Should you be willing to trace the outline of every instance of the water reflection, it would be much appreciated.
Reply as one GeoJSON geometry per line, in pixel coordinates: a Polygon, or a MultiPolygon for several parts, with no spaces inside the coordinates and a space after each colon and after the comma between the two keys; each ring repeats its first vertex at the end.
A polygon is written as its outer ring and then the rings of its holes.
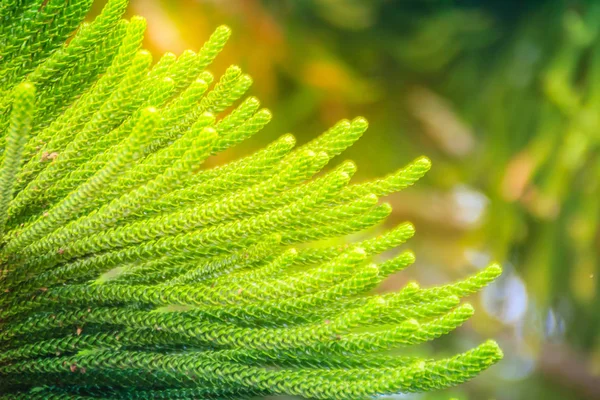
{"type": "Polygon", "coordinates": [[[565,322],[564,318],[560,315],[553,309],[549,309],[547,312],[544,327],[544,334],[547,339],[559,340],[563,338],[565,331],[565,322]]]}
{"type": "Polygon", "coordinates": [[[523,280],[515,273],[511,265],[504,265],[504,273],[498,280],[487,288],[482,293],[482,304],[487,313],[493,316],[507,325],[515,325],[523,319],[528,307],[528,294],[523,280]]]}
{"type": "Polygon", "coordinates": [[[457,210],[453,217],[462,225],[471,227],[480,223],[488,204],[488,198],[480,192],[473,189],[466,185],[456,185],[452,192],[452,198],[455,205],[454,209],[457,210]]]}

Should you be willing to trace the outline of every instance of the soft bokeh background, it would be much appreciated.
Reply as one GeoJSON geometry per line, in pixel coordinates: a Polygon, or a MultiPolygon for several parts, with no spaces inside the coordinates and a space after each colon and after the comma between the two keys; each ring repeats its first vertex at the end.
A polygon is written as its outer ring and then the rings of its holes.
{"type": "Polygon", "coordinates": [[[505,352],[505,360],[462,388],[433,395],[401,397],[425,399],[574,399],[600,399],[600,235],[598,231],[600,206],[600,1],[469,0],[132,0],[129,13],[143,15],[148,21],[147,47],[156,54],[197,49],[218,25],[227,24],[235,31],[227,47],[210,70],[219,75],[229,64],[238,64],[256,80],[251,92],[273,111],[275,119],[260,135],[222,157],[233,158],[260,147],[284,133],[291,132],[303,143],[343,118],[364,115],[370,122],[369,132],[345,155],[359,163],[358,180],[386,174],[424,153],[432,159],[434,168],[419,185],[387,199],[395,207],[389,225],[408,219],[415,222],[418,234],[409,242],[419,262],[387,283],[381,290],[394,290],[414,278],[423,285],[438,284],[461,278],[497,259],[506,269],[501,281],[472,300],[478,312],[468,325],[422,350],[440,356],[471,347],[489,337],[497,338],[505,352]]]}

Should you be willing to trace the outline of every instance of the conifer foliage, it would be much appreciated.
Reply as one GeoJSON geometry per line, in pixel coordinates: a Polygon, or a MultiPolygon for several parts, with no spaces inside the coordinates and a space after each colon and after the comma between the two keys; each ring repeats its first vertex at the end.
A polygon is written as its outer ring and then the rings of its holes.
{"type": "Polygon", "coordinates": [[[450,358],[434,360],[405,355],[392,356],[389,350],[426,342],[454,330],[472,315],[473,308],[459,299],[481,289],[501,273],[495,264],[460,282],[424,290],[413,282],[396,293],[374,294],[372,290],[386,277],[411,265],[415,256],[407,251],[374,265],[372,257],[399,246],[413,235],[413,226],[407,223],[373,238],[340,246],[323,242],[378,225],[390,212],[390,206],[377,199],[413,184],[431,167],[423,157],[385,178],[357,185],[349,183],[356,166],[346,161],[318,175],[330,160],[356,141],[368,127],[364,118],[342,121],[308,144],[295,148],[294,138],[288,134],[254,154],[212,169],[201,168],[204,160],[259,132],[272,116],[253,96],[241,100],[253,80],[234,65],[217,80],[205,69],[222,49],[231,32],[220,26],[198,52],[187,51],[178,56],[168,53],[155,62],[141,46],[146,22],[141,18],[122,19],[127,0],[109,0],[100,15],[89,24],[81,23],[93,0],[5,0],[0,6],[0,232],[0,399],[166,399],[239,398],[277,394],[326,399],[359,399],[387,393],[428,391],[463,383],[502,358],[494,341],[450,358]]]}

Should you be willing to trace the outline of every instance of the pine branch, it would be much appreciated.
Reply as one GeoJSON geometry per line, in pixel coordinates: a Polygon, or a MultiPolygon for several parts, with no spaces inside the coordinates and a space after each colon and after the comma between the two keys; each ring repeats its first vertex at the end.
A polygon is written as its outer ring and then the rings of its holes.
{"type": "Polygon", "coordinates": [[[365,119],[343,120],[316,139],[295,149],[295,139],[289,134],[253,154],[213,169],[203,168],[203,161],[258,133],[272,118],[255,97],[242,98],[253,82],[238,66],[229,67],[216,82],[206,68],[223,48],[231,30],[220,26],[198,52],[186,51],[178,57],[168,52],[153,65],[151,55],[141,48],[146,21],[139,17],[121,20],[127,1],[109,0],[98,18],[73,32],[92,3],[88,0],[61,1],[5,1],[0,7],[0,126],[3,148],[0,175],[0,225],[3,233],[0,250],[0,399],[140,399],[243,398],[256,395],[287,394],[326,399],[354,399],[389,393],[430,391],[460,384],[497,362],[503,355],[493,341],[448,359],[437,360],[385,354],[390,349],[427,342],[453,331],[473,314],[473,308],[461,299],[482,289],[501,273],[495,264],[460,282],[425,290],[412,283],[395,293],[376,295],[371,291],[390,275],[411,266],[416,256],[408,250],[379,263],[376,256],[406,242],[415,232],[409,222],[376,237],[353,243],[343,237],[380,224],[392,210],[379,198],[411,186],[431,168],[424,156],[382,179],[351,185],[356,166],[350,161],[324,172],[329,161],[355,143],[369,127],[365,119]],[[325,239],[344,240],[345,245],[323,245],[325,239]]]}

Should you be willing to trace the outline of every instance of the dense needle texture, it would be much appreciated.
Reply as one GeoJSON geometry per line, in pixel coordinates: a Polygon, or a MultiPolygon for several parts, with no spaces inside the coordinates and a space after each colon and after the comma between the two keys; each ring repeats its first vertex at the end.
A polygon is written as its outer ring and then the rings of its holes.
{"type": "Polygon", "coordinates": [[[256,134],[272,118],[255,97],[242,98],[253,80],[234,65],[216,80],[206,69],[230,36],[228,27],[219,27],[198,52],[188,51],[178,56],[168,53],[155,62],[141,46],[146,22],[141,18],[122,19],[127,0],[109,0],[100,15],[88,24],[81,24],[92,0],[6,0],[0,6],[0,262],[0,399],[164,399],[239,398],[283,394],[322,399],[360,399],[388,393],[429,391],[463,383],[499,360],[502,355],[494,341],[448,359],[425,359],[402,353],[402,348],[432,340],[455,329],[472,315],[473,308],[459,299],[478,291],[501,273],[495,264],[460,282],[425,290],[412,283],[395,293],[373,294],[373,289],[387,277],[409,266],[415,260],[412,252],[402,252],[375,265],[372,258],[402,244],[414,234],[410,223],[356,243],[331,241],[382,223],[391,209],[378,198],[412,185],[431,167],[428,159],[421,158],[385,178],[361,184],[349,184],[356,167],[348,161],[322,172],[328,162],[358,140],[368,127],[364,118],[342,121],[305,146],[296,147],[292,135],[285,135],[258,152],[210,170],[202,167],[204,160],[256,134]]]}

